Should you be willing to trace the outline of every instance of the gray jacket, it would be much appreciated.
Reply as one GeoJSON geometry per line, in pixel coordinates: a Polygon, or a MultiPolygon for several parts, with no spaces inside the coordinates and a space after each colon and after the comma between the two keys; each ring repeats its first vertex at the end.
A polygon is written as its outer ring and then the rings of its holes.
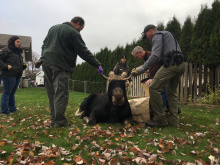
{"type": "Polygon", "coordinates": [[[138,72],[139,74],[143,73],[153,66],[157,60],[162,61],[163,55],[169,52],[170,51],[176,50],[176,43],[177,42],[177,51],[180,51],[181,53],[180,45],[179,47],[178,41],[176,41],[175,43],[175,39],[171,33],[167,31],[157,31],[154,35],[152,41],[152,50],[151,55],[149,58],[142,66],[138,67],[138,72]]]}

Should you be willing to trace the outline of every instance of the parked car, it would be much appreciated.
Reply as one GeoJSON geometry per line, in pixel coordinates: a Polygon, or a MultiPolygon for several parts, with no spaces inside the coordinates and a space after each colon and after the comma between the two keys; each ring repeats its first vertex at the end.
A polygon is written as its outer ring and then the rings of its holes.
{"type": "Polygon", "coordinates": [[[44,86],[44,73],[45,72],[41,71],[37,73],[36,76],[36,87],[40,86],[44,86]]]}
{"type": "Polygon", "coordinates": [[[29,87],[36,87],[36,80],[34,79],[29,78],[29,87]]]}

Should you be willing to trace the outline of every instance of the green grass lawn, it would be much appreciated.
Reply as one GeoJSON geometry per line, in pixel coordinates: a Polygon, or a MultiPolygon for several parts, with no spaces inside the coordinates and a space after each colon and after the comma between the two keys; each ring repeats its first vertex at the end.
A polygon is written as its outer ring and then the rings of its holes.
{"type": "Polygon", "coordinates": [[[171,126],[161,128],[151,128],[147,127],[142,124],[134,124],[130,127],[123,124],[98,124],[95,126],[88,126],[84,124],[82,120],[76,117],[75,113],[82,101],[88,94],[74,92],[70,92],[70,97],[66,113],[70,126],[63,128],[50,128],[46,126],[49,123],[48,100],[45,90],[40,88],[28,88],[24,89],[18,89],[16,93],[16,105],[19,113],[7,115],[0,115],[0,164],[43,164],[47,165],[58,164],[97,164],[115,164],[119,163],[124,164],[154,164],[158,163],[165,164],[185,164],[188,162],[194,163],[211,164],[220,159],[220,107],[205,106],[185,105],[180,104],[182,111],[180,115],[181,125],[179,129],[171,126]]]}

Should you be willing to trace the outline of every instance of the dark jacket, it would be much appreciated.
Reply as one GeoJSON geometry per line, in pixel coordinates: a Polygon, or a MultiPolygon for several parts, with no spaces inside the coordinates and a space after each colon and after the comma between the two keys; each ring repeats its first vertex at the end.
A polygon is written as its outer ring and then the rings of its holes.
{"type": "Polygon", "coordinates": [[[100,65],[100,64],[87,48],[79,32],[74,28],[70,22],[64,22],[66,23],[56,25],[51,28],[50,29],[43,43],[42,48],[42,55],[41,60],[51,64],[59,66],[63,68],[72,73],[76,65],[76,62],[77,54],[84,60],[88,62],[91,65],[97,68],[97,70],[100,65]]]}
{"type": "Polygon", "coordinates": [[[17,54],[12,51],[8,48],[2,48],[0,51],[0,76],[1,78],[12,77],[21,77],[23,72],[23,59],[22,55],[17,54]],[[12,68],[8,70],[8,65],[11,65],[12,67],[12,68]]]}
{"type": "MultiPolygon", "coordinates": [[[[159,59],[149,70],[149,79],[153,79],[156,73],[159,69],[161,66],[161,62],[160,64],[159,59]]],[[[145,51],[145,60],[144,58],[145,61],[148,60],[148,59],[151,55],[151,51],[145,51]]]]}
{"type": "Polygon", "coordinates": [[[126,72],[128,76],[129,72],[129,68],[127,64],[127,63],[118,62],[115,66],[113,70],[114,74],[117,75],[122,76],[120,75],[124,72],[126,72]]]}

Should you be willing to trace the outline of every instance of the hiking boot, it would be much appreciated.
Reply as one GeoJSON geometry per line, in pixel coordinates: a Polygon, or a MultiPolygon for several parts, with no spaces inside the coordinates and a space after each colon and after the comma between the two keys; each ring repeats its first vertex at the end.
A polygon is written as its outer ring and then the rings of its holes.
{"type": "Polygon", "coordinates": [[[163,127],[168,125],[168,123],[167,122],[163,122],[165,123],[155,121],[152,119],[149,120],[151,121],[146,122],[145,125],[151,127],[163,127]]]}
{"type": "Polygon", "coordinates": [[[181,110],[179,106],[178,108],[178,114],[182,113],[181,112],[181,110]]]}
{"type": "MultiPolygon", "coordinates": [[[[178,108],[178,114],[182,113],[181,112],[181,110],[179,106],[178,108]]],[[[165,108],[165,113],[168,113],[169,111],[169,109],[165,108]]]]}

